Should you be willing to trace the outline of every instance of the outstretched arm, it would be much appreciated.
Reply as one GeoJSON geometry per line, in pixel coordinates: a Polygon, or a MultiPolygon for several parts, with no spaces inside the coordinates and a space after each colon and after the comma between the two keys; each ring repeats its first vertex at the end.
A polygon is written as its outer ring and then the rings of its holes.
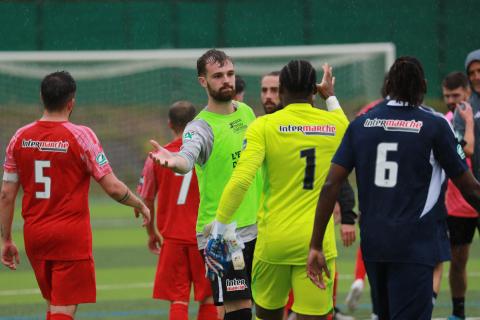
{"type": "Polygon", "coordinates": [[[189,164],[186,159],[178,155],[177,153],[171,152],[161,146],[154,140],[150,140],[150,143],[154,146],[155,152],[150,153],[150,157],[155,163],[164,167],[172,169],[173,171],[181,174],[185,174],[189,172],[192,168],[189,164]]]}

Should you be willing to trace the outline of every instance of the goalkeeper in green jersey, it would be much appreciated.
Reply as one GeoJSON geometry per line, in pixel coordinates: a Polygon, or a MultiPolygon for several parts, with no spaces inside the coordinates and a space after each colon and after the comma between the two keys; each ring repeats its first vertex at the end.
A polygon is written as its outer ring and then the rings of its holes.
{"type": "MultiPolygon", "coordinates": [[[[239,160],[247,127],[255,118],[252,109],[243,103],[232,100],[235,94],[235,73],[233,60],[222,51],[212,49],[208,51],[197,60],[198,81],[208,94],[208,104],[184,130],[183,145],[179,153],[171,153],[152,141],[157,151],[152,157],[155,162],[179,173],[189,172],[195,166],[199,186],[200,202],[196,229],[198,245],[202,253],[207,243],[207,237],[202,234],[204,228],[214,220],[221,194],[239,160]]],[[[246,190],[244,202],[236,208],[234,215],[237,229],[233,231],[244,250],[240,253],[243,263],[243,268],[234,268],[230,261],[223,261],[221,274],[210,273],[209,277],[211,281],[215,305],[225,305],[225,320],[251,319],[251,268],[257,232],[257,214],[262,182],[260,172],[255,172],[251,187],[246,190]]],[[[223,248],[218,246],[214,256],[205,256],[206,263],[216,263],[217,258],[221,257],[223,248]]],[[[222,316],[222,308],[218,313],[222,316]]]]}

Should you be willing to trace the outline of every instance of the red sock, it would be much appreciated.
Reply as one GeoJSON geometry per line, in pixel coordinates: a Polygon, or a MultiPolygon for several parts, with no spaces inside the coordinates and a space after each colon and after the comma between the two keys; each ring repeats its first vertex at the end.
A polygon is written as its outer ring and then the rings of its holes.
{"type": "Polygon", "coordinates": [[[69,315],[61,313],[51,313],[49,319],[52,320],[74,320],[72,319],[74,318],[69,315]]]}
{"type": "Polygon", "coordinates": [[[49,311],[47,311],[46,316],[46,320],[51,320],[51,312],[49,311]]]}
{"type": "Polygon", "coordinates": [[[218,319],[217,309],[215,305],[213,304],[200,304],[199,310],[198,313],[197,320],[214,320],[218,319]]]}
{"type": "Polygon", "coordinates": [[[188,320],[188,305],[180,303],[171,303],[170,306],[169,320],[188,320]]]}
{"type": "Polygon", "coordinates": [[[360,247],[359,247],[357,251],[356,263],[355,268],[355,280],[358,279],[366,280],[365,279],[366,272],[362,254],[360,247]]]}

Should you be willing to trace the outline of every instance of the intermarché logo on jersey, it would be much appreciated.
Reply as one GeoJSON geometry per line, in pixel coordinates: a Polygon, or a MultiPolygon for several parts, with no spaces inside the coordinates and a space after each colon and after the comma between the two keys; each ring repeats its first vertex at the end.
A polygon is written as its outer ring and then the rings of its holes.
{"type": "Polygon", "coordinates": [[[336,127],[333,125],[279,125],[279,131],[283,133],[293,133],[300,132],[305,135],[309,135],[332,136],[336,136],[336,127]]]}
{"type": "Polygon", "coordinates": [[[371,119],[367,118],[364,123],[364,127],[370,128],[373,127],[380,127],[387,131],[398,131],[414,133],[419,133],[423,125],[422,121],[411,120],[389,119],[376,119],[378,118],[371,119]]]}
{"type": "Polygon", "coordinates": [[[40,150],[38,151],[47,152],[59,152],[66,153],[68,150],[69,145],[68,141],[42,141],[30,140],[32,139],[27,140],[23,139],[22,142],[22,148],[34,148],[40,150]]]}
{"type": "Polygon", "coordinates": [[[248,288],[248,287],[245,280],[243,279],[237,279],[235,278],[231,280],[230,279],[226,279],[226,290],[230,292],[231,291],[242,291],[248,288]]]}

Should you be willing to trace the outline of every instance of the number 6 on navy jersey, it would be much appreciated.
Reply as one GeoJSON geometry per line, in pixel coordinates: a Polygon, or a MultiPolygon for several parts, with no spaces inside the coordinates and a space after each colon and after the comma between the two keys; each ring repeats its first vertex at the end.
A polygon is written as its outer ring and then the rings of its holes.
{"type": "Polygon", "coordinates": [[[387,153],[390,152],[397,151],[398,147],[398,143],[380,143],[377,147],[377,151],[375,173],[375,178],[374,182],[376,186],[381,187],[388,188],[394,188],[397,182],[398,167],[398,163],[394,161],[387,161],[387,153]]]}

